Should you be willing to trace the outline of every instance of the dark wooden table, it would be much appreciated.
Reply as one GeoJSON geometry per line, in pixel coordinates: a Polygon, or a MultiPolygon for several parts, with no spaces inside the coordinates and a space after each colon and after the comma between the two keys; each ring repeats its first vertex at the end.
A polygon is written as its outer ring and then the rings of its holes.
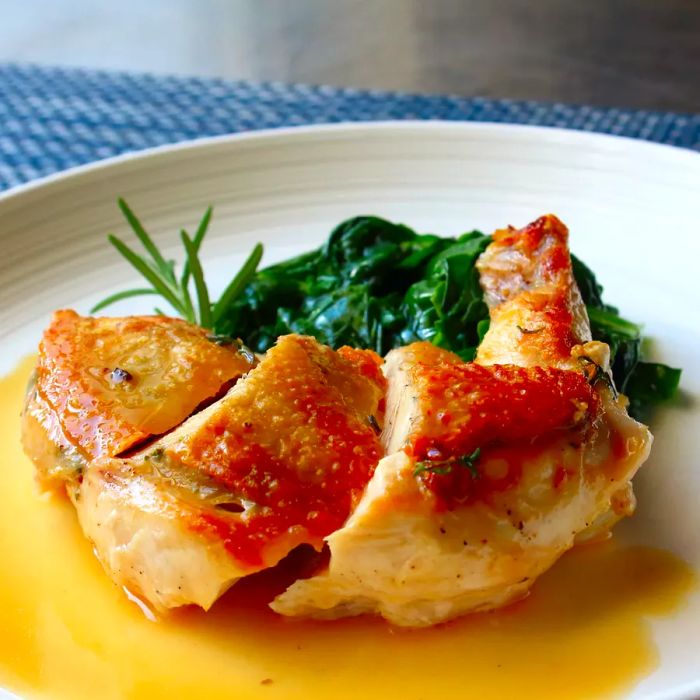
{"type": "Polygon", "coordinates": [[[122,0],[118,3],[95,3],[90,0],[27,0],[4,6],[0,32],[0,59],[72,65],[330,84],[424,92],[505,97],[700,112],[700,0],[122,0]]]}

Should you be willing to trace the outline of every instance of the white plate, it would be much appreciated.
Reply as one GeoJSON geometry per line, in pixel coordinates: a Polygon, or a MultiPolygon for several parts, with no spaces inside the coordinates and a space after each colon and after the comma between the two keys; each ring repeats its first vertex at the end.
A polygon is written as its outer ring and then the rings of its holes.
{"type": "MultiPolygon", "coordinates": [[[[700,299],[700,154],[631,140],[559,130],[506,125],[404,122],[290,129],[203,140],[122,157],[66,172],[0,195],[0,329],[4,338],[0,372],[8,371],[20,355],[32,351],[51,310],[69,306],[85,313],[96,300],[137,280],[104,241],[106,232],[127,233],[115,204],[116,195],[124,196],[160,241],[174,241],[173,233],[184,224],[193,227],[207,204],[215,204],[214,221],[203,251],[208,276],[221,286],[257,240],[266,243],[265,264],[320,244],[334,224],[351,215],[371,213],[402,221],[419,230],[452,235],[474,227],[487,231],[510,223],[521,226],[544,212],[555,212],[570,226],[573,250],[591,265],[606,288],[606,296],[632,319],[644,319],[647,333],[655,339],[652,355],[683,369],[684,404],[662,410],[655,424],[656,441],[652,458],[636,480],[640,505],[637,515],[617,529],[622,538],[674,550],[700,570],[700,414],[696,398],[700,393],[700,324],[697,318],[700,299]]],[[[700,595],[695,595],[681,615],[652,623],[661,658],[660,668],[638,685],[630,697],[700,698],[700,595]]],[[[151,311],[150,299],[115,307],[115,312],[151,311]]]]}

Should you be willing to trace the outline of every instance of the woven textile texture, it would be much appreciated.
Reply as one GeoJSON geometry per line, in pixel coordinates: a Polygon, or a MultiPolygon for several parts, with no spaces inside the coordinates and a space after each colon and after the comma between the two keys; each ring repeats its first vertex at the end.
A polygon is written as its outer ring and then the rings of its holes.
{"type": "Polygon", "coordinates": [[[621,135],[700,150],[700,115],[668,113],[496,99],[414,95],[330,87],[177,77],[0,64],[0,190],[73,166],[125,152],[193,138],[267,128],[331,122],[407,119],[432,119],[512,123],[561,127],[621,135]]]}

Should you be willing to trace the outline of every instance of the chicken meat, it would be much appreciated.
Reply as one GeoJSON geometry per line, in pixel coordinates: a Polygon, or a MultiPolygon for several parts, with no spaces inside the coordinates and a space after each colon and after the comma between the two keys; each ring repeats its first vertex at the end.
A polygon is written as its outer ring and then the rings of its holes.
{"type": "Polygon", "coordinates": [[[603,536],[617,520],[635,509],[630,480],[648,455],[652,438],[647,428],[628,416],[625,398],[617,394],[610,374],[608,345],[592,340],[586,310],[573,277],[566,227],[554,216],[544,216],[523,229],[498,230],[477,264],[492,323],[472,364],[425,342],[390,351],[384,366],[388,386],[383,444],[385,452],[361,499],[344,526],[327,537],[331,557],[325,570],[293,584],[272,602],[273,609],[284,615],[330,618],[376,612],[396,625],[425,627],[471,611],[495,609],[526,595],[535,580],[579,540],[603,536]]]}
{"type": "MultiPolygon", "coordinates": [[[[237,353],[217,347],[186,324],[171,321],[172,328],[186,336],[158,347],[155,340],[141,349],[137,342],[128,353],[124,323],[116,336],[107,330],[109,321],[96,320],[99,337],[123,347],[124,355],[117,358],[96,342],[99,358],[82,356],[91,346],[75,327],[62,329],[68,367],[45,369],[54,353],[56,326],[67,319],[59,317],[44,337],[38,375],[25,412],[25,445],[41,455],[37,465],[55,478],[65,467],[50,468],[43,456],[50,452],[40,443],[55,440],[52,430],[61,426],[61,440],[71,441],[80,457],[79,473],[70,476],[70,493],[82,528],[111,579],[157,611],[193,603],[207,609],[237,578],[274,565],[299,544],[322,548],[324,537],[342,525],[356,504],[381,455],[379,436],[385,388],[379,357],[372,352],[345,348],[336,352],[308,337],[283,336],[256,366],[237,360],[237,353]],[[140,399],[129,402],[112,387],[114,362],[127,369],[140,399]],[[225,369],[230,361],[246,373],[222,397],[187,418],[202,398],[216,394],[236,373],[225,369]],[[174,348],[178,349],[174,364],[189,376],[187,381],[176,375],[164,391],[159,378],[174,348]],[[217,367],[197,366],[197,352],[219,354],[217,367]],[[73,396],[74,391],[87,414],[73,421],[73,396]],[[140,352],[152,362],[150,372],[134,358],[140,352]],[[188,332],[194,332],[195,346],[187,356],[188,332]],[[54,384],[62,387],[61,404],[51,390],[54,384]],[[144,437],[166,433],[144,444],[144,437]],[[35,407],[48,395],[40,411],[35,407]]],[[[129,327],[136,334],[166,320],[134,319],[129,327]]],[[[74,315],[68,319],[79,326],[86,321],[74,315]]],[[[66,450],[53,450],[61,464],[66,450]]],[[[97,331],[81,329],[91,338],[97,331]]]]}
{"type": "Polygon", "coordinates": [[[327,563],[310,578],[298,580],[270,604],[281,615],[328,618],[374,612],[402,626],[428,626],[468,612],[497,608],[526,595],[535,580],[575,543],[606,535],[617,520],[635,510],[631,479],[648,454],[652,438],[647,428],[629,417],[611,376],[609,346],[592,340],[587,314],[573,276],[566,227],[554,216],[544,216],[523,229],[498,230],[477,264],[491,323],[472,363],[425,341],[394,349],[383,362],[373,351],[345,348],[335,351],[306,336],[285,335],[260,359],[235,340],[210,337],[204,329],[165,317],[84,318],[71,311],[57,311],[43,337],[37,367],[23,414],[23,444],[45,486],[64,488],[74,504],[82,528],[111,579],[158,611],[194,603],[207,610],[237,579],[275,565],[300,544],[330,551],[327,563]]]}

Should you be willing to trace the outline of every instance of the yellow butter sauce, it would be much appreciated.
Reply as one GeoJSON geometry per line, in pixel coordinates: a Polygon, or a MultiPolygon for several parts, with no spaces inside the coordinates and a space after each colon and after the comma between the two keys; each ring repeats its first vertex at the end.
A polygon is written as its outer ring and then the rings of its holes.
{"type": "Polygon", "coordinates": [[[239,584],[207,614],[192,609],[152,623],[105,576],[78,527],[70,505],[60,496],[41,494],[34,484],[32,467],[19,448],[19,413],[31,358],[0,384],[0,685],[26,698],[79,699],[223,698],[248,699],[347,699],[400,698],[404,700],[466,698],[583,698],[613,696],[630,688],[654,668],[658,660],[646,619],[678,612],[697,579],[687,565],[669,553],[647,548],[597,544],[568,554],[538,582],[530,598],[501,612],[474,616],[429,630],[414,631],[396,630],[375,619],[358,619],[327,623],[299,622],[276,617],[263,602],[281,584],[268,574],[239,584]]]}

